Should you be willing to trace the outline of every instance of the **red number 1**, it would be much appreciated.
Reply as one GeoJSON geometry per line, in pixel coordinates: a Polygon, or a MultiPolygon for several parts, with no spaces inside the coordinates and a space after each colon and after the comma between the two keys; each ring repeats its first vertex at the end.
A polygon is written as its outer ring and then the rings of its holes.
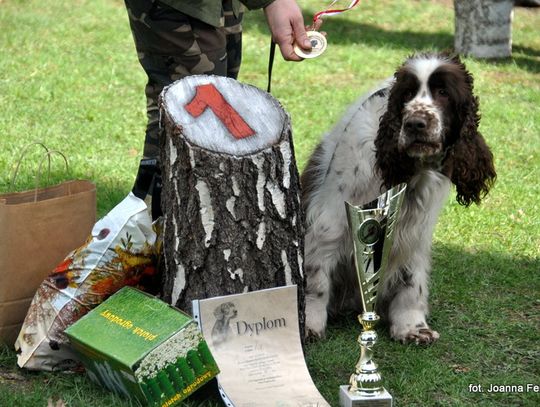
{"type": "Polygon", "coordinates": [[[198,117],[209,107],[235,138],[240,139],[254,135],[255,133],[234,108],[227,102],[223,96],[213,84],[205,84],[196,86],[196,93],[194,97],[184,108],[194,117],[198,117]]]}

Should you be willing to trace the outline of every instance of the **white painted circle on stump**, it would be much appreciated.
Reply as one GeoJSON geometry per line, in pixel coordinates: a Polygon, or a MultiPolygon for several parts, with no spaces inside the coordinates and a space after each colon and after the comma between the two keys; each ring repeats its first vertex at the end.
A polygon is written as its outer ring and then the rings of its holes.
{"type": "Polygon", "coordinates": [[[276,99],[269,94],[253,86],[242,84],[234,79],[216,76],[197,75],[187,77],[178,81],[166,88],[162,96],[165,109],[174,123],[180,126],[184,137],[192,144],[211,151],[239,156],[248,155],[265,149],[278,143],[282,135],[284,126],[288,121],[287,114],[276,99]],[[198,86],[212,84],[229,104],[253,131],[253,135],[237,139],[209,106],[196,118],[185,109],[195,97],[198,86]]]}

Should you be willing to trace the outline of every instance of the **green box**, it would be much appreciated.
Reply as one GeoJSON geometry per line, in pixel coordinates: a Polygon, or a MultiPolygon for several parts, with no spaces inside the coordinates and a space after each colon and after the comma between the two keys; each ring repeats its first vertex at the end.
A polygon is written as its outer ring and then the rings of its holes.
{"type": "Polygon", "coordinates": [[[152,406],[168,407],[176,405],[208,381],[218,374],[219,370],[196,324],[190,316],[154,297],[132,288],[125,287],[112,296],[65,331],[84,364],[91,379],[109,389],[128,398],[135,398],[152,406]]]}

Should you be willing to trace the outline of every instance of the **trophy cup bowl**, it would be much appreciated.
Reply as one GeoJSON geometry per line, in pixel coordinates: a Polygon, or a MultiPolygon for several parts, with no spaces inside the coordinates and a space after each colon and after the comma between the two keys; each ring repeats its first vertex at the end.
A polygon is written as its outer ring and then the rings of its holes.
{"type": "Polygon", "coordinates": [[[354,372],[350,377],[349,384],[340,386],[340,406],[345,407],[392,407],[392,397],[383,386],[381,375],[373,358],[373,347],[377,340],[377,335],[375,328],[380,318],[376,312],[378,289],[383,280],[387,268],[389,256],[393,241],[394,231],[399,211],[405,194],[406,184],[400,184],[390,189],[371,202],[358,206],[345,202],[348,221],[354,249],[354,261],[360,289],[363,313],[357,317],[363,329],[357,341],[360,345],[361,353],[354,372]]]}

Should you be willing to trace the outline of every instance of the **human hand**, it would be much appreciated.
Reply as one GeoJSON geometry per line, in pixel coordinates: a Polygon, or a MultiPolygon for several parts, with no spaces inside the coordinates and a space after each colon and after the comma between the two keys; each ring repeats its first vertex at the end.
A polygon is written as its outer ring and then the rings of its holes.
{"type": "Polygon", "coordinates": [[[275,0],[270,4],[264,10],[269,27],[271,31],[273,40],[279,47],[282,55],[285,60],[292,61],[300,61],[303,59],[294,52],[293,46],[294,42],[307,51],[311,50],[311,44],[307,36],[303,18],[299,7],[295,0],[275,0]]]}

